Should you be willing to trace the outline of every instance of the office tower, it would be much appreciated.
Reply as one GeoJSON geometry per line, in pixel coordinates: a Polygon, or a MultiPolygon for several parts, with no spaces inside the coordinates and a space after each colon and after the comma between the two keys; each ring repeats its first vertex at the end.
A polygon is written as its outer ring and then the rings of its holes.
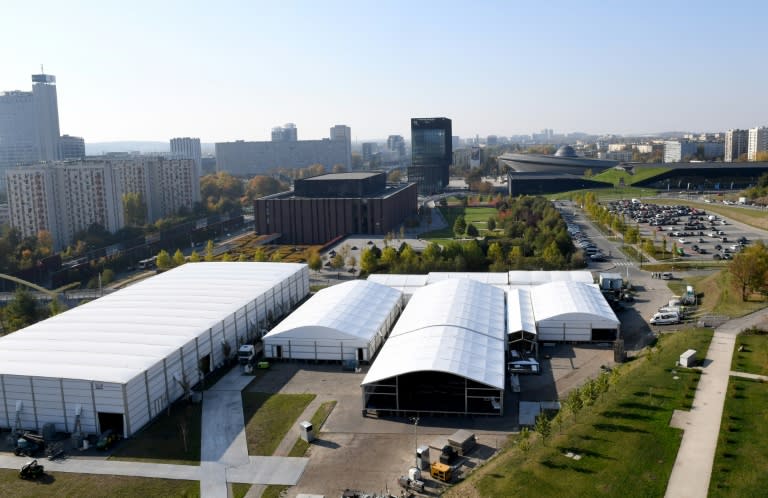
{"type": "MultiPolygon", "coordinates": [[[[55,76],[44,74],[32,75],[33,87],[31,92],[21,91],[0,92],[0,178],[5,169],[15,166],[43,161],[53,161],[59,158],[59,125],[55,76]]],[[[4,188],[5,181],[0,188],[4,188]]]]}
{"type": "Polygon", "coordinates": [[[81,159],[85,158],[85,143],[83,138],[67,135],[61,136],[59,142],[59,156],[61,160],[81,159]]]}
{"type": "Polygon", "coordinates": [[[37,128],[37,142],[41,161],[53,161],[59,159],[59,141],[60,135],[57,96],[55,76],[44,74],[32,75],[33,86],[32,90],[35,120],[37,128]]]}
{"type": "Polygon", "coordinates": [[[441,192],[449,183],[449,168],[452,161],[452,122],[447,118],[441,117],[437,118],[411,118],[412,163],[408,170],[408,181],[417,183],[419,195],[428,195],[441,192]]]}
{"type": "Polygon", "coordinates": [[[103,158],[66,162],[55,162],[8,169],[7,175],[10,224],[21,232],[23,237],[35,235],[42,229],[50,232],[57,250],[73,242],[73,234],[96,223],[113,232],[126,225],[123,196],[128,193],[138,193],[145,205],[145,223],[151,223],[176,213],[182,208],[190,209],[201,199],[194,160],[146,156],[133,159],[111,159],[103,158]]]}
{"type": "Polygon", "coordinates": [[[725,141],[724,162],[732,162],[738,160],[742,155],[747,153],[748,137],[748,130],[734,129],[726,131],[725,141]]]}
{"type": "Polygon", "coordinates": [[[295,123],[286,123],[283,127],[277,126],[272,128],[271,137],[272,142],[297,142],[297,129],[295,123]]]}
{"type": "Polygon", "coordinates": [[[182,137],[180,138],[173,138],[170,140],[171,156],[178,159],[190,159],[194,160],[196,167],[196,171],[198,178],[202,175],[202,165],[201,144],[199,138],[182,137]]]}
{"type": "Polygon", "coordinates": [[[343,164],[348,172],[351,168],[351,128],[345,125],[335,125],[330,130],[330,140],[334,142],[343,142],[345,145],[345,149],[344,153],[347,160],[343,164]]]}
{"type": "Polygon", "coordinates": [[[369,162],[378,151],[378,144],[371,142],[366,142],[362,144],[362,158],[363,162],[369,162]]]}
{"type": "Polygon", "coordinates": [[[396,153],[398,159],[406,156],[406,150],[405,141],[403,137],[399,135],[390,135],[387,140],[387,149],[392,152],[396,153]]]}
{"type": "Polygon", "coordinates": [[[757,128],[753,128],[748,130],[748,150],[747,152],[749,161],[757,161],[757,152],[763,152],[768,151],[768,128],[764,127],[757,128]]]}

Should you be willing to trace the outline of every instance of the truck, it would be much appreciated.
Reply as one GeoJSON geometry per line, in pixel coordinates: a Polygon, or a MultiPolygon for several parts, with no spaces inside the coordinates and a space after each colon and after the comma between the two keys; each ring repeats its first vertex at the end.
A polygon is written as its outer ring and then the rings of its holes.
{"type": "Polygon", "coordinates": [[[245,344],[239,347],[237,356],[239,365],[252,365],[255,361],[261,354],[263,350],[262,342],[256,345],[252,344],[245,344]]]}

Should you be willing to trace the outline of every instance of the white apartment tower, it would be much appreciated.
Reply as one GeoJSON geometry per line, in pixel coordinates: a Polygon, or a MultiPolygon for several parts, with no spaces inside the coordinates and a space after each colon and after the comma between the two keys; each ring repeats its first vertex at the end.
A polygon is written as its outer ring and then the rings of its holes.
{"type": "Polygon", "coordinates": [[[24,236],[35,235],[41,230],[49,231],[53,237],[55,249],[59,249],[72,242],[75,233],[97,223],[113,233],[126,225],[122,196],[128,193],[139,193],[146,205],[146,221],[151,224],[159,219],[173,214],[183,207],[191,209],[200,198],[195,162],[190,159],[171,159],[159,157],[143,157],[135,159],[119,160],[97,159],[84,161],[60,162],[8,169],[7,177],[10,223],[24,236]]]}
{"type": "Polygon", "coordinates": [[[763,152],[768,151],[768,128],[764,127],[757,128],[748,129],[748,141],[747,152],[749,161],[757,161],[757,152],[763,152]]]}
{"type": "Polygon", "coordinates": [[[330,130],[330,137],[331,141],[343,141],[345,144],[345,152],[346,162],[344,165],[347,170],[351,170],[351,127],[344,125],[335,125],[330,130]]]}
{"type": "Polygon", "coordinates": [[[725,137],[725,141],[724,162],[732,162],[738,160],[740,156],[747,153],[748,137],[748,131],[740,129],[727,130],[725,137]]]}
{"type": "Polygon", "coordinates": [[[172,138],[170,141],[171,156],[177,159],[193,159],[195,162],[198,179],[202,175],[201,158],[201,143],[199,138],[182,137],[180,138],[172,138]]]}

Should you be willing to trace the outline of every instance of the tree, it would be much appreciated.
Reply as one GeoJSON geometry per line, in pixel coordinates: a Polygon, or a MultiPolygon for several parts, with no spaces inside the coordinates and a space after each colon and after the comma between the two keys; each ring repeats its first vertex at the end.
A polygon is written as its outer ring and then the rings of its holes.
{"type": "Polygon", "coordinates": [[[373,250],[369,248],[365,248],[361,254],[361,260],[360,262],[361,270],[369,274],[374,273],[378,267],[378,259],[376,254],[373,250]]]}
{"type": "Polygon", "coordinates": [[[488,231],[494,231],[496,228],[496,221],[495,217],[489,217],[487,223],[487,227],[488,231]]]}
{"type": "Polygon", "coordinates": [[[270,258],[270,261],[273,262],[281,262],[282,260],[282,256],[279,251],[280,250],[277,250],[273,252],[270,258]]]}
{"type": "Polygon", "coordinates": [[[469,237],[476,237],[480,234],[479,233],[478,229],[471,223],[467,224],[466,233],[469,237]]]}
{"type": "Polygon", "coordinates": [[[591,168],[587,168],[584,172],[584,176],[585,178],[589,178],[593,177],[593,172],[591,168]]]}
{"type": "Polygon", "coordinates": [[[200,262],[201,260],[200,255],[196,252],[198,251],[193,250],[189,258],[189,262],[194,262],[192,263],[200,262]]]}
{"type": "Polygon", "coordinates": [[[186,259],[180,249],[177,249],[173,256],[173,266],[180,266],[186,263],[186,259]]]}
{"type": "Polygon", "coordinates": [[[339,253],[336,254],[336,255],[332,257],[330,262],[333,269],[337,270],[341,269],[344,265],[344,260],[343,256],[339,253]]]}
{"type": "Polygon", "coordinates": [[[245,262],[247,261],[247,257],[245,253],[240,253],[238,257],[238,262],[245,262]]]}
{"type": "Polygon", "coordinates": [[[454,234],[458,237],[462,236],[466,231],[467,225],[465,219],[463,215],[459,215],[456,219],[454,223],[453,230],[454,234]]]}
{"type": "Polygon", "coordinates": [[[171,257],[167,251],[161,250],[157,255],[156,265],[158,269],[166,270],[172,268],[172,261],[171,257]]]}
{"type": "Polygon", "coordinates": [[[488,258],[493,262],[503,262],[504,257],[503,250],[501,246],[498,242],[494,242],[489,246],[487,254],[488,258]]]}
{"type": "Polygon", "coordinates": [[[251,202],[255,199],[287,190],[288,190],[288,186],[276,179],[270,176],[259,175],[250,179],[245,189],[245,194],[243,200],[247,202],[251,202]]]}
{"type": "Polygon", "coordinates": [[[114,271],[109,268],[105,268],[102,272],[101,274],[102,278],[102,284],[105,285],[112,283],[114,281],[115,275],[114,271]]]}
{"type": "Polygon", "coordinates": [[[391,268],[398,262],[399,256],[398,252],[392,247],[386,247],[382,252],[381,263],[385,265],[389,268],[391,268]]]}
{"type": "Polygon", "coordinates": [[[3,327],[6,332],[12,332],[33,324],[38,320],[37,304],[33,295],[29,291],[19,286],[14,293],[14,295],[10,302],[5,306],[4,313],[5,320],[3,327]]]}
{"type": "Polygon", "coordinates": [[[231,262],[232,260],[232,259],[231,255],[227,252],[221,256],[221,261],[224,262],[231,262]]]}
{"type": "Polygon", "coordinates": [[[212,240],[208,240],[206,244],[205,250],[205,254],[204,259],[206,262],[210,262],[214,261],[214,244],[212,240]]]}
{"type": "Polygon", "coordinates": [[[322,270],[322,259],[320,255],[317,251],[313,250],[308,254],[307,261],[309,269],[316,272],[322,270]]]}
{"type": "Polygon", "coordinates": [[[393,170],[389,172],[387,177],[387,181],[391,183],[400,183],[402,175],[401,171],[399,170],[393,170]]]}
{"type": "Polygon", "coordinates": [[[146,218],[147,212],[146,205],[141,194],[136,192],[130,192],[123,194],[122,199],[125,224],[129,226],[142,226],[146,224],[146,218]]]}
{"type": "Polygon", "coordinates": [[[544,412],[540,412],[536,418],[534,427],[535,431],[539,433],[545,445],[547,440],[551,434],[551,423],[548,417],[544,412]]]}
{"type": "Polygon", "coordinates": [[[253,256],[253,260],[256,262],[264,262],[268,260],[268,257],[266,252],[263,247],[257,247],[257,248],[254,252],[253,256]]]}
{"type": "Polygon", "coordinates": [[[740,288],[743,302],[747,300],[749,292],[761,290],[767,285],[765,279],[768,272],[768,249],[762,241],[758,241],[735,256],[729,265],[729,271],[740,288]]]}

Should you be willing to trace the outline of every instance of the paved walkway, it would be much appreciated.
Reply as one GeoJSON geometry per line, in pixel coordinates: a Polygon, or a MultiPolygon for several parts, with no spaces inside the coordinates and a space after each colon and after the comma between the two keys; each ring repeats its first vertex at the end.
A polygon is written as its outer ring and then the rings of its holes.
{"type": "Polygon", "coordinates": [[[753,380],[768,381],[768,376],[749,373],[743,372],[731,371],[730,376],[740,377],[753,380]]]}
{"type": "MultiPolygon", "coordinates": [[[[46,472],[57,472],[144,477],[186,480],[200,480],[203,473],[200,466],[163,464],[140,462],[112,461],[72,457],[50,461],[45,458],[38,458],[38,462],[45,466],[46,472]]],[[[15,456],[0,456],[0,468],[13,469],[17,470],[32,458],[23,458],[15,456]]]]}
{"type": "Polygon", "coordinates": [[[745,328],[761,324],[768,321],[768,308],[742,318],[730,321],[716,329],[706,356],[691,411],[675,411],[671,425],[684,430],[683,437],[666,491],[665,498],[698,498],[707,497],[729,378],[731,374],[730,368],[737,334],[745,328]]]}

